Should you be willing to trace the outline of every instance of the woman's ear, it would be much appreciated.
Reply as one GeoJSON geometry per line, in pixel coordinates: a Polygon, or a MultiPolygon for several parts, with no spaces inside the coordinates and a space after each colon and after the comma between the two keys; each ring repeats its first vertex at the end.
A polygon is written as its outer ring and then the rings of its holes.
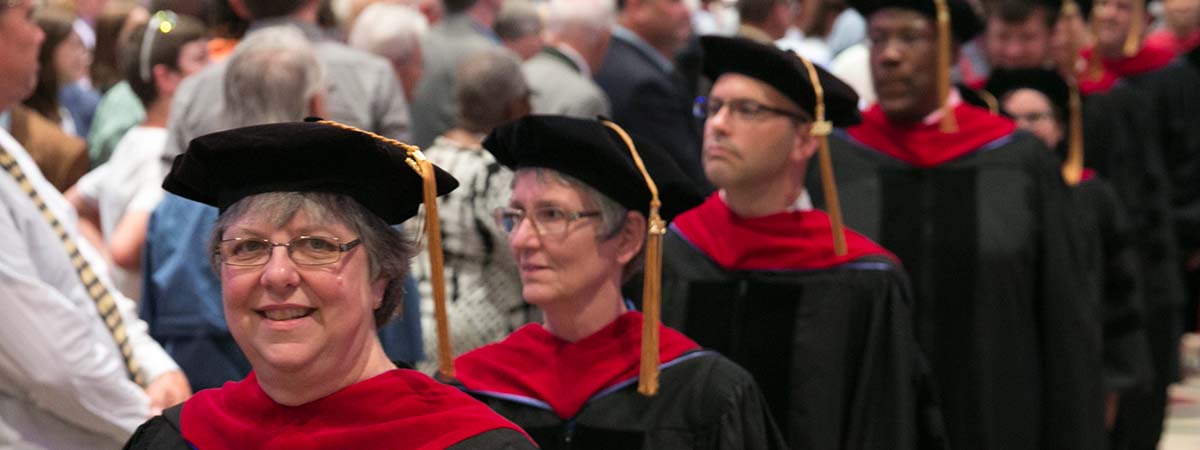
{"type": "Polygon", "coordinates": [[[617,256],[618,260],[621,264],[627,264],[634,260],[641,251],[645,241],[647,230],[647,219],[640,212],[632,211],[628,211],[622,228],[617,237],[619,239],[617,256]]]}
{"type": "Polygon", "coordinates": [[[382,305],[383,297],[391,280],[381,277],[380,278],[372,282],[370,286],[371,298],[376,299],[372,309],[379,309],[382,305]]]}

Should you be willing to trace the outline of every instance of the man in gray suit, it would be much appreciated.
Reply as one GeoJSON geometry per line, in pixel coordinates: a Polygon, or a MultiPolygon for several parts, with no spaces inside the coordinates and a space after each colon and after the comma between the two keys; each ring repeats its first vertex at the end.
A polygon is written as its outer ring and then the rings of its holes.
{"type": "MultiPolygon", "coordinates": [[[[314,46],[317,59],[322,64],[327,83],[325,87],[327,103],[323,106],[331,119],[403,141],[409,140],[409,113],[402,91],[389,63],[384,59],[325,38],[324,33],[317,25],[320,0],[230,0],[230,6],[241,16],[253,20],[247,35],[272,26],[292,26],[298,28],[314,46]]],[[[222,99],[223,79],[228,67],[228,61],[221,61],[186,79],[176,91],[168,121],[168,140],[163,154],[167,163],[183,151],[193,138],[228,128],[224,116],[227,109],[222,99]]]]}
{"type": "Polygon", "coordinates": [[[553,0],[548,6],[546,20],[548,34],[546,47],[522,66],[529,85],[535,90],[531,100],[535,113],[564,115],[590,119],[600,115],[609,116],[610,108],[608,98],[591,77],[603,62],[609,45],[615,16],[613,0],[553,0]]]}
{"type": "Polygon", "coordinates": [[[499,40],[492,29],[504,0],[443,0],[447,16],[425,35],[422,48],[425,72],[417,88],[413,102],[413,130],[412,143],[422,147],[429,146],[435,138],[451,128],[457,115],[453,92],[455,72],[462,58],[480,51],[499,46],[499,40]]]}

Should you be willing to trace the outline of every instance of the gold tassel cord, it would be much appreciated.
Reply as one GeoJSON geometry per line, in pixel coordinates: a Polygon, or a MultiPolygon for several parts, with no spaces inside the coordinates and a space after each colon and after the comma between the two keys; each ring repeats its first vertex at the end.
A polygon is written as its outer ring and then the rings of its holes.
{"type": "Polygon", "coordinates": [[[666,230],[666,225],[659,213],[661,205],[657,187],[646,168],[630,137],[621,127],[610,121],[604,120],[603,124],[617,133],[629,149],[635,164],[643,176],[651,195],[645,257],[643,296],[643,323],[641,345],[641,355],[638,390],[641,395],[652,396],[656,394],[658,389],[659,361],[659,336],[661,285],[662,240],[666,230]]]}
{"type": "Polygon", "coordinates": [[[425,225],[428,238],[429,257],[431,270],[431,284],[433,288],[438,345],[439,371],[442,375],[451,379],[455,377],[445,294],[444,265],[444,256],[442,250],[440,227],[436,198],[437,194],[436,182],[432,163],[419,152],[417,153],[422,170],[424,202],[424,206],[426,210],[425,225]]]}
{"type": "Polygon", "coordinates": [[[1080,93],[1076,82],[1072,78],[1068,80],[1070,92],[1068,115],[1070,114],[1069,122],[1068,153],[1062,169],[1062,174],[1066,183],[1071,186],[1077,185],[1082,180],[1083,162],[1084,156],[1080,93]]]}
{"type": "Polygon", "coordinates": [[[818,139],[821,177],[825,200],[830,219],[835,255],[842,256],[846,254],[847,250],[842,213],[833,170],[827,136],[832,132],[833,124],[825,118],[825,108],[823,87],[820,83],[818,74],[811,61],[797,55],[806,67],[815,95],[814,122],[811,128],[811,134],[818,139]]]}
{"type": "Polygon", "coordinates": [[[958,132],[958,126],[951,107],[948,102],[950,85],[951,45],[951,19],[947,0],[935,0],[937,25],[938,29],[938,84],[937,88],[943,114],[940,120],[940,130],[945,133],[958,132]]]}
{"type": "Polygon", "coordinates": [[[987,106],[990,113],[994,115],[1000,115],[1001,113],[999,102],[991,93],[985,90],[979,90],[975,92],[987,106]]]}
{"type": "MultiPolygon", "coordinates": [[[[1087,70],[1086,75],[1088,80],[1093,81],[1099,81],[1103,76],[1104,70],[1103,61],[1101,53],[1093,40],[1090,58],[1087,64],[1087,70]]],[[[1096,36],[1099,31],[1099,27],[1094,19],[1095,9],[1093,9],[1090,24],[1091,32],[1092,36],[1096,36]]]]}
{"type": "Polygon", "coordinates": [[[423,203],[425,210],[425,233],[429,239],[427,245],[431,270],[431,282],[434,300],[434,312],[437,330],[439,374],[454,379],[453,353],[450,338],[446,302],[444,272],[444,258],[441,242],[440,224],[436,200],[437,194],[436,177],[433,165],[417,147],[374,133],[334,121],[323,120],[316,122],[362,133],[381,141],[401,148],[406,154],[406,162],[422,179],[423,203]]]}
{"type": "Polygon", "coordinates": [[[1125,41],[1123,49],[1124,56],[1129,57],[1135,56],[1140,48],[1141,44],[1141,37],[1145,27],[1145,0],[1135,0],[1132,13],[1132,22],[1125,41]]]}

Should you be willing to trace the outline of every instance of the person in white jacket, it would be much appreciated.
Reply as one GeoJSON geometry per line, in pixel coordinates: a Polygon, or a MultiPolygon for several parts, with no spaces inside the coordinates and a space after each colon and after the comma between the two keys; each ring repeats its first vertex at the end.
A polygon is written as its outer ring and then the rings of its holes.
{"type": "MultiPolygon", "coordinates": [[[[0,306],[0,432],[0,448],[93,449],[119,448],[138,425],[160,409],[181,402],[191,394],[186,379],[163,349],[146,334],[146,324],[137,318],[135,304],[114,289],[102,258],[76,231],[76,214],[58,191],[47,182],[26,150],[0,125],[0,192],[0,306]],[[106,287],[118,314],[109,313],[110,320],[123,319],[123,336],[116,338],[102,318],[82,278],[91,279],[92,290],[106,287]],[[138,367],[131,372],[116,342],[127,342],[138,367]],[[76,263],[91,266],[86,276],[77,272],[76,263]],[[135,374],[145,387],[133,382],[135,374]]],[[[36,80],[36,56],[44,35],[31,19],[32,0],[0,0],[0,112],[29,95],[36,80]]]]}

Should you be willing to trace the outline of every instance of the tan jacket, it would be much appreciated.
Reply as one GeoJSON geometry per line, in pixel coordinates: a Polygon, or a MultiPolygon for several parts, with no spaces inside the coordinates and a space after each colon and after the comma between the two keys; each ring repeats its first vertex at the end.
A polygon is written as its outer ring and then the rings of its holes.
{"type": "Polygon", "coordinates": [[[34,160],[46,179],[61,191],[65,191],[70,187],[89,170],[90,164],[88,157],[86,142],[63,131],[60,127],[31,109],[23,105],[14,105],[11,109],[10,133],[23,146],[34,160]]]}

